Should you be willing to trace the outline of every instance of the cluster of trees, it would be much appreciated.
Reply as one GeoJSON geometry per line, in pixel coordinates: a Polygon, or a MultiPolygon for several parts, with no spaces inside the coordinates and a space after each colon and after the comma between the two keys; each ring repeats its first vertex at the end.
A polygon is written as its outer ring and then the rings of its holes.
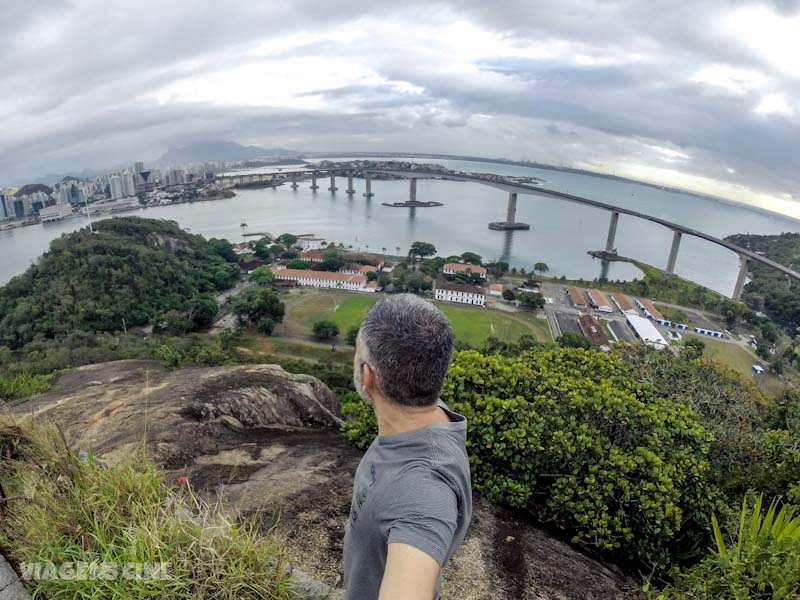
{"type": "Polygon", "coordinates": [[[235,297],[231,304],[231,308],[241,326],[247,323],[252,324],[258,331],[267,335],[271,335],[276,324],[282,323],[285,312],[285,307],[274,287],[275,275],[268,267],[264,266],[255,269],[249,276],[250,282],[254,284],[235,297]]]}
{"type": "MultiPolygon", "coordinates": [[[[800,505],[800,394],[790,389],[774,402],[732,372],[700,358],[696,349],[677,356],[640,346],[621,346],[610,352],[532,343],[516,348],[507,345],[456,354],[441,398],[467,417],[470,460],[475,487],[493,501],[522,509],[563,528],[575,541],[623,558],[643,572],[656,574],[660,586],[677,573],[683,594],[699,591],[707,578],[696,575],[694,569],[714,570],[718,587],[722,576],[740,594],[723,597],[749,597],[746,592],[763,593],[757,586],[790,585],[786,599],[800,592],[800,574],[789,575],[800,560],[800,540],[764,544],[739,563],[708,566],[705,551],[713,542],[711,516],[716,515],[722,539],[734,539],[739,528],[739,506],[754,493],[800,505]],[[754,572],[781,573],[782,581],[767,581],[754,572]]],[[[354,393],[345,397],[344,410],[350,417],[343,434],[351,443],[364,448],[377,432],[373,413],[354,393]]]]}
{"type": "Polygon", "coordinates": [[[232,286],[240,275],[237,258],[226,240],[208,239],[182,231],[175,222],[126,217],[106,220],[96,223],[94,233],[84,229],[57,238],[39,261],[0,289],[0,345],[16,349],[39,338],[53,338],[78,331],[111,332],[159,321],[168,328],[187,329],[207,325],[217,313],[213,294],[232,286]]]}

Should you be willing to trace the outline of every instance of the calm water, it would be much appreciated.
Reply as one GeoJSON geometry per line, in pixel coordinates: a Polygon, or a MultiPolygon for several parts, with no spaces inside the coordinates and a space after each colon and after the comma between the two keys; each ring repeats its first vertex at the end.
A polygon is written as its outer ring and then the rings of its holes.
{"type": "MultiPolygon", "coordinates": [[[[374,198],[364,199],[364,180],[355,180],[356,193],[351,199],[345,192],[346,180],[339,177],[335,195],[327,191],[328,179],[319,179],[320,190],[313,194],[306,181],[296,193],[287,184],[277,189],[239,190],[234,199],[150,208],[125,214],[174,220],[192,232],[237,241],[241,239],[240,223],[247,222],[249,232],[264,231],[277,235],[284,232],[318,234],[331,241],[373,251],[406,252],[414,240],[434,242],[441,257],[473,250],[487,259],[502,258],[519,267],[531,268],[536,261],[548,263],[552,275],[589,278],[601,276],[601,263],[585,253],[605,246],[609,216],[607,212],[550,198],[519,194],[517,219],[532,224],[531,231],[504,232],[487,230],[487,222],[505,219],[507,194],[478,184],[418,180],[417,199],[443,201],[444,207],[416,209],[387,208],[380,204],[408,199],[408,181],[373,181],[374,198]]],[[[741,232],[768,234],[800,230],[800,222],[776,214],[759,212],[746,207],[594,177],[499,164],[426,159],[456,170],[537,176],[545,180],[544,187],[580,195],[651,214],[722,237],[741,232]]],[[[738,256],[710,243],[684,236],[676,268],[678,274],[726,294],[731,294],[738,269],[738,256]]],[[[78,219],[64,222],[0,232],[0,284],[25,270],[47,247],[52,239],[87,224],[78,219]]],[[[620,253],[663,268],[667,260],[673,232],[655,224],[620,215],[615,245],[620,253]]],[[[640,272],[626,263],[611,263],[607,276],[611,279],[632,279],[640,272]]]]}

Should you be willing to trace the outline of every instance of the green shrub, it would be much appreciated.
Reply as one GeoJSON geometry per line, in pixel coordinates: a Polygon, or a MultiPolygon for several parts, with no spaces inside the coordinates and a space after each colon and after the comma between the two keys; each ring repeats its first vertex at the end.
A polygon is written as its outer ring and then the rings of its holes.
{"type": "MultiPolygon", "coordinates": [[[[455,354],[441,398],[468,418],[468,447],[474,487],[492,501],[524,509],[571,532],[574,540],[654,568],[663,570],[677,554],[692,552],[711,538],[707,519],[713,510],[724,510],[716,487],[708,483],[708,452],[712,437],[689,407],[669,400],[651,384],[635,380],[627,363],[618,355],[580,349],[553,347],[509,357],[466,351],[455,354]]],[[[343,410],[351,420],[344,426],[345,439],[360,447],[367,447],[376,431],[373,411],[354,396],[346,397],[343,410]]]]}
{"type": "Polygon", "coordinates": [[[9,497],[19,498],[8,503],[0,523],[0,544],[11,563],[113,563],[119,575],[112,579],[87,579],[41,578],[25,583],[36,599],[115,598],[125,600],[143,598],[184,599],[193,598],[290,600],[290,577],[282,565],[280,550],[273,541],[258,534],[256,526],[231,521],[217,506],[208,505],[191,491],[190,482],[166,482],[163,473],[149,460],[136,451],[121,463],[105,469],[90,457],[80,459],[66,451],[54,427],[33,432],[0,424],[0,450],[5,457],[0,466],[0,480],[9,497]],[[166,563],[168,578],[124,578],[124,565],[131,563],[166,563]]]}
{"type": "Polygon", "coordinates": [[[517,358],[481,355],[477,352],[458,353],[449,372],[442,398],[467,417],[469,424],[468,443],[474,486],[491,500],[540,513],[574,533],[573,539],[650,565],[664,567],[676,551],[688,549],[708,536],[707,524],[695,520],[695,514],[704,518],[712,508],[716,492],[707,482],[709,444],[712,438],[689,408],[663,398],[653,386],[632,379],[628,365],[617,356],[599,352],[564,348],[523,354],[517,358]]]}
{"type": "Polygon", "coordinates": [[[319,320],[314,323],[312,331],[315,337],[322,340],[329,340],[338,336],[340,332],[338,325],[334,322],[329,320],[319,320]]]}
{"type": "Polygon", "coordinates": [[[674,583],[661,592],[651,595],[660,600],[687,598],[702,600],[737,600],[741,599],[788,600],[800,597],[800,517],[796,507],[786,505],[779,509],[777,503],[773,502],[764,514],[762,510],[762,500],[760,496],[751,509],[743,502],[735,544],[728,548],[716,518],[712,518],[716,544],[711,556],[689,570],[676,574],[674,583]]]}
{"type": "Polygon", "coordinates": [[[33,375],[26,373],[21,373],[13,375],[0,375],[0,400],[9,401],[29,397],[47,391],[50,387],[53,375],[33,375]]]}
{"type": "Polygon", "coordinates": [[[342,414],[347,420],[342,429],[345,440],[352,445],[362,450],[368,448],[377,433],[377,421],[373,409],[364,402],[356,392],[349,392],[342,397],[342,414]]]}
{"type": "Polygon", "coordinates": [[[165,343],[154,346],[152,350],[152,357],[160,361],[165,368],[172,369],[179,367],[183,361],[183,354],[171,346],[165,343]]]}

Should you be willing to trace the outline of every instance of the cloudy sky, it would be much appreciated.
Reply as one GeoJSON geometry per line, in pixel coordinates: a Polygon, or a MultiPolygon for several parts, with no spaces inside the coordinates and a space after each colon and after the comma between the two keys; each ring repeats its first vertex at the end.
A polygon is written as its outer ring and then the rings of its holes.
{"type": "Polygon", "coordinates": [[[24,183],[33,176],[158,158],[170,146],[211,139],[294,149],[429,152],[495,156],[577,166],[709,192],[800,215],[800,0],[746,3],[735,0],[605,1],[461,0],[457,2],[398,0],[186,1],[0,0],[4,26],[0,45],[0,186],[24,183]]]}

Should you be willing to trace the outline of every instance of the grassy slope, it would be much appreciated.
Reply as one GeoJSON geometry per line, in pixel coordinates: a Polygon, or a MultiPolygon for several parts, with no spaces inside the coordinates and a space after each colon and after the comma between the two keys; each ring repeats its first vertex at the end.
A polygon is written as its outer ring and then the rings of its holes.
{"type": "MultiPolygon", "coordinates": [[[[488,336],[493,335],[504,341],[513,341],[525,334],[533,335],[544,341],[550,341],[550,335],[546,322],[528,313],[516,313],[513,317],[499,311],[488,309],[463,307],[437,302],[438,307],[446,314],[451,321],[457,338],[475,346],[481,346],[488,336]]],[[[293,320],[307,328],[309,334],[314,321],[328,319],[337,323],[344,334],[350,327],[359,326],[367,309],[378,300],[381,296],[363,296],[340,292],[319,292],[300,299],[288,307],[288,314],[293,320]]]]}
{"type": "Polygon", "coordinates": [[[752,370],[752,364],[764,364],[764,362],[737,344],[713,339],[706,336],[698,335],[688,332],[682,332],[683,337],[694,337],[704,340],[706,347],[704,355],[725,365],[740,373],[749,381],[753,381],[760,390],[769,395],[774,395],[783,389],[783,382],[777,377],[769,373],[761,375],[755,375],[752,370]]]}

